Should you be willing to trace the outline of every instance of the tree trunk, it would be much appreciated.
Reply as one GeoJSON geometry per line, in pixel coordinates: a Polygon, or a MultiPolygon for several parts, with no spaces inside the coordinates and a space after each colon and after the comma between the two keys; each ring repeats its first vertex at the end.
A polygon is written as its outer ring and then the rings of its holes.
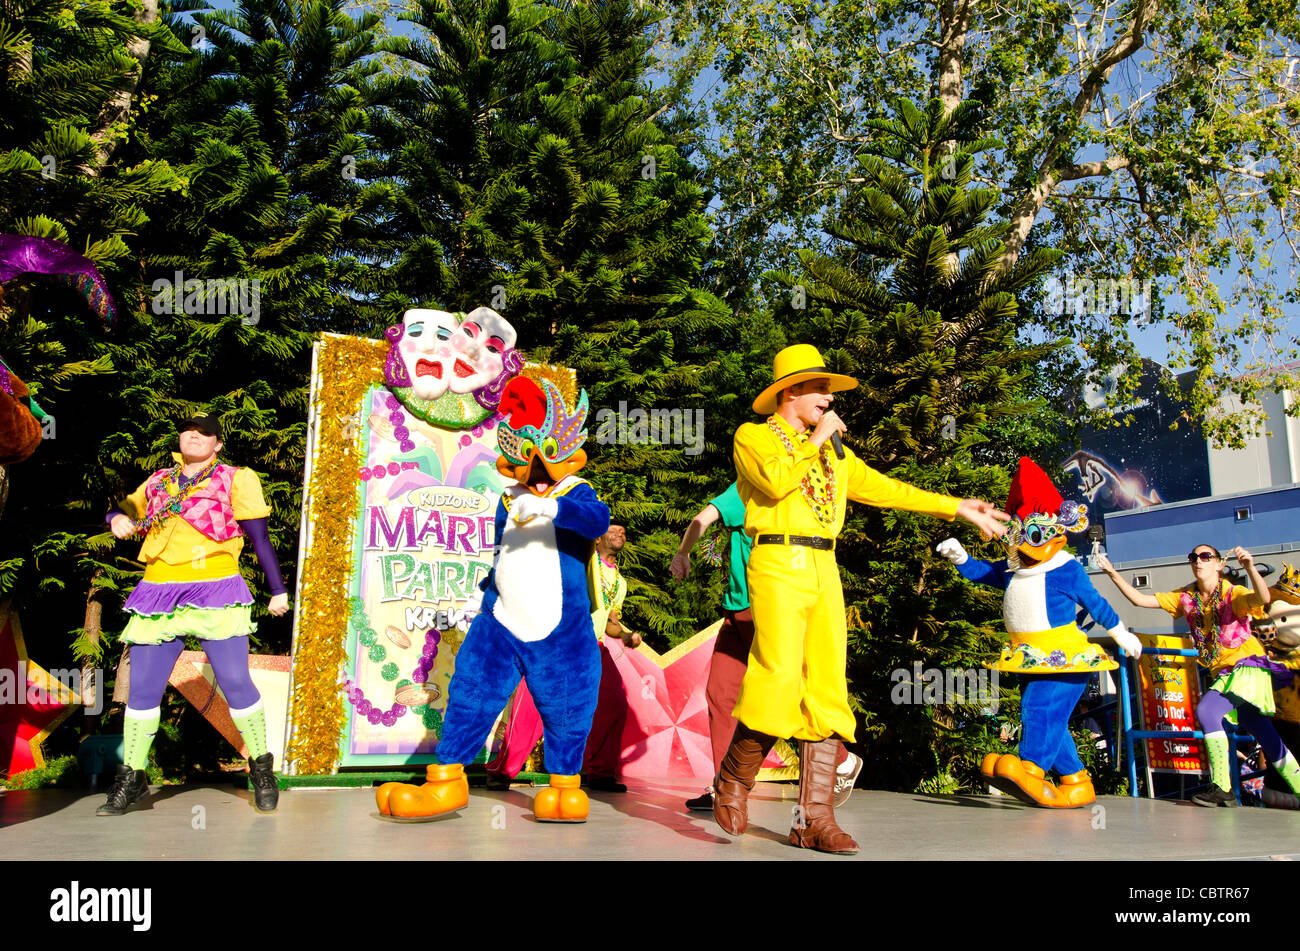
{"type": "MultiPolygon", "coordinates": [[[[120,141],[114,134],[114,126],[125,120],[129,113],[134,92],[141,76],[151,45],[149,41],[138,37],[133,37],[127,41],[126,52],[138,62],[130,86],[114,93],[105,104],[98,128],[90,135],[96,151],[94,166],[89,170],[91,175],[96,175],[107,162],[120,141]]],[[[159,17],[159,0],[141,0],[141,8],[134,13],[136,23],[149,24],[156,22],[159,17]]]]}
{"type": "Polygon", "coordinates": [[[1138,0],[1129,29],[1116,38],[1115,42],[1100,54],[1082,82],[1069,113],[1070,120],[1046,148],[1034,185],[1015,207],[1010,217],[1011,231],[1006,243],[1006,251],[999,266],[999,272],[1004,273],[1015,264],[1038,214],[1062,181],[1097,174],[1106,174],[1128,164],[1125,156],[1110,156],[1104,161],[1074,165],[1073,156],[1067,153],[1068,143],[1074,131],[1093,108],[1109,77],[1118,65],[1138,52],[1144,44],[1144,32],[1158,10],[1158,0],[1138,0]]]}
{"type": "Polygon", "coordinates": [[[938,95],[947,114],[951,114],[963,98],[963,57],[965,40],[968,32],[970,19],[970,0],[939,0],[940,30],[939,54],[937,65],[938,95]]]}
{"type": "MultiPolygon", "coordinates": [[[[940,40],[938,61],[936,65],[938,94],[946,115],[951,115],[964,96],[963,67],[964,46],[969,27],[969,8],[971,0],[940,0],[940,40]]],[[[945,258],[945,273],[949,278],[955,273],[959,265],[959,255],[953,251],[945,258]]],[[[955,142],[945,141],[939,145],[940,161],[955,151],[955,142]]]]}
{"type": "MultiPolygon", "coordinates": [[[[83,663],[81,671],[81,685],[84,713],[83,735],[95,732],[94,728],[99,715],[102,711],[100,704],[95,703],[94,699],[103,686],[100,682],[102,672],[96,664],[87,658],[83,663]],[[93,707],[97,712],[90,712],[93,707]]],[[[103,572],[97,570],[92,577],[87,597],[83,627],[86,633],[86,638],[93,647],[98,648],[102,634],[103,590],[97,584],[103,572]]]]}

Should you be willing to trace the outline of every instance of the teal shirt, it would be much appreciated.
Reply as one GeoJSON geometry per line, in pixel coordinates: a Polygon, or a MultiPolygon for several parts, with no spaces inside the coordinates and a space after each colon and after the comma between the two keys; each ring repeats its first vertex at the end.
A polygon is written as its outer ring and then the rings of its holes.
{"type": "Polygon", "coordinates": [[[753,542],[744,530],[745,508],[734,482],[726,490],[710,502],[719,513],[721,522],[730,532],[730,564],[727,591],[722,601],[722,608],[731,611],[740,611],[750,607],[746,577],[747,564],[753,542]]]}

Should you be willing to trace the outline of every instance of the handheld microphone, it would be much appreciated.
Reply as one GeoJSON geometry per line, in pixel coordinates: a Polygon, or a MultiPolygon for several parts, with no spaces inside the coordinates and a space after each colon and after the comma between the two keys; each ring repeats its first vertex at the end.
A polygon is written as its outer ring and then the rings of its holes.
{"type": "Polygon", "coordinates": [[[834,432],[831,436],[831,441],[836,455],[839,460],[843,460],[845,458],[843,446],[839,432],[834,432]]]}

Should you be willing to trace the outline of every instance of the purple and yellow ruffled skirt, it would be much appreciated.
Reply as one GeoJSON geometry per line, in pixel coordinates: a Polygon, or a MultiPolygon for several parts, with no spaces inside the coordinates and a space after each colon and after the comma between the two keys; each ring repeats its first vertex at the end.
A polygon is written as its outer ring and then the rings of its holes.
{"type": "Polygon", "coordinates": [[[211,558],[202,567],[178,566],[155,562],[146,568],[145,576],[125,602],[123,609],[131,615],[121,638],[127,644],[156,644],[191,635],[204,640],[221,640],[250,635],[255,629],[251,617],[252,595],[233,558],[211,558]],[[221,574],[233,568],[233,573],[221,574]]]}
{"type": "MultiPolygon", "coordinates": [[[[1277,711],[1274,691],[1289,685],[1295,672],[1263,656],[1257,655],[1245,658],[1234,666],[1221,672],[1213,682],[1209,689],[1227,695],[1254,706],[1263,716],[1274,716],[1277,711]]],[[[1235,708],[1228,717],[1235,725],[1237,712],[1235,708]]]]}

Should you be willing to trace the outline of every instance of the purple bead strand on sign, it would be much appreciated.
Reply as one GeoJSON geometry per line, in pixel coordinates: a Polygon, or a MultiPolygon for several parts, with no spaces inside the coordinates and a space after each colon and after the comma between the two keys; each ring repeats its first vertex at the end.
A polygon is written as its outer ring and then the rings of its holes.
{"type": "Polygon", "coordinates": [[[395,395],[390,394],[387,398],[386,404],[390,410],[389,419],[394,425],[394,438],[399,441],[402,452],[409,452],[415,449],[415,444],[410,438],[409,428],[405,425],[402,405],[395,395]]]}
{"type": "Polygon", "coordinates": [[[363,716],[375,725],[393,726],[398,718],[405,715],[407,709],[405,705],[396,702],[387,712],[376,707],[364,697],[363,691],[350,680],[344,680],[344,685],[347,689],[347,697],[359,716],[363,716]]]}

